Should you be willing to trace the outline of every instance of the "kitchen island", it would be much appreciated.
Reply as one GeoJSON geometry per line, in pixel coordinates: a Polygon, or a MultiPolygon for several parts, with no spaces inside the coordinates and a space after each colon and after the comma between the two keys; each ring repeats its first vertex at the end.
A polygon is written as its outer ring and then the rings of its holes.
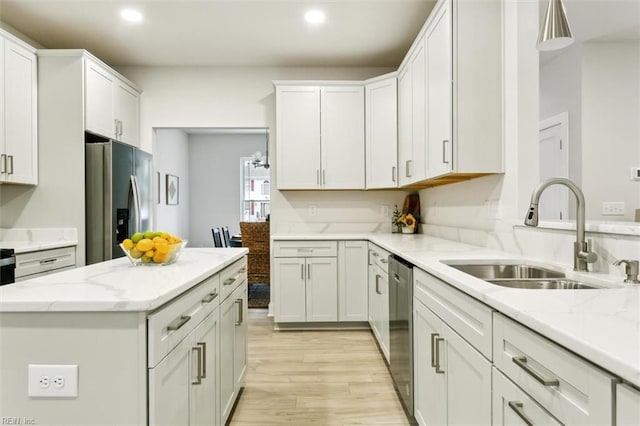
{"type": "Polygon", "coordinates": [[[32,419],[36,424],[90,425],[105,424],[158,424],[161,420],[173,423],[207,414],[209,424],[223,424],[237,396],[246,370],[246,248],[206,249],[186,248],[176,263],[165,266],[133,267],[125,257],[6,286],[0,288],[0,418],[32,419]],[[30,365],[77,366],[77,390],[75,395],[63,397],[60,388],[73,391],[73,376],[58,389],[55,373],[41,384],[41,373],[29,375],[30,365]],[[208,360],[207,380],[203,374],[208,360]],[[51,396],[36,396],[43,393],[51,396]]]}

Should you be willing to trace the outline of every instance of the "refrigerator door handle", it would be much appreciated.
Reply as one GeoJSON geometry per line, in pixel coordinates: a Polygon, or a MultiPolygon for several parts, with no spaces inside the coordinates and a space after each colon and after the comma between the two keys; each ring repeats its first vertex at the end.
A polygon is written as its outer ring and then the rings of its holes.
{"type": "Polygon", "coordinates": [[[141,232],[141,223],[140,206],[140,202],[139,189],[136,176],[132,174],[130,177],[133,196],[133,201],[135,213],[134,229],[132,233],[141,232]]]}

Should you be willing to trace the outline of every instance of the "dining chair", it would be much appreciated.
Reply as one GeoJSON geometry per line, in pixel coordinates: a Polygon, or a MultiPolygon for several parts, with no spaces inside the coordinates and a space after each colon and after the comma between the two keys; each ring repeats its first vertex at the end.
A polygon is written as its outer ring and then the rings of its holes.
{"type": "Polygon", "coordinates": [[[231,239],[228,226],[225,226],[221,228],[223,240],[224,247],[231,247],[231,239]]]}
{"type": "Polygon", "coordinates": [[[219,228],[212,228],[212,233],[215,247],[223,247],[222,239],[221,236],[221,232],[219,228]]]}

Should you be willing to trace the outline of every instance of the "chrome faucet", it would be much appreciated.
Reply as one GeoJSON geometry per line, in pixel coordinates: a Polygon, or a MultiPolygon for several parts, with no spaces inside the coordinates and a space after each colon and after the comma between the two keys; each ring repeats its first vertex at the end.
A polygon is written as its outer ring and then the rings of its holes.
{"type": "Polygon", "coordinates": [[[626,278],[624,282],[627,283],[631,283],[640,284],[640,281],[638,280],[639,270],[639,261],[633,260],[620,259],[614,262],[613,265],[617,266],[625,263],[625,272],[626,278]]]}
{"type": "Polygon", "coordinates": [[[584,195],[580,188],[572,181],[566,178],[556,177],[547,180],[539,184],[532,193],[531,202],[524,224],[528,226],[538,226],[538,219],[539,215],[538,210],[539,200],[542,193],[545,189],[552,185],[557,184],[563,185],[570,189],[576,197],[577,201],[576,234],[576,240],[574,244],[574,271],[588,271],[588,263],[592,263],[597,260],[597,256],[594,252],[590,251],[589,245],[585,238],[585,202],[584,195]]]}

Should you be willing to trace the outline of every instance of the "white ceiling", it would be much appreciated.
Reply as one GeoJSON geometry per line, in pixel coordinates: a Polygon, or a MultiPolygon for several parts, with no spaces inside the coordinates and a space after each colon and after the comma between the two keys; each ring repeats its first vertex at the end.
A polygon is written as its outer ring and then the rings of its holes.
{"type": "Polygon", "coordinates": [[[432,8],[436,0],[252,0],[130,0],[0,0],[0,20],[48,48],[84,48],[112,66],[132,65],[151,66],[376,66],[393,67],[399,64],[432,8]],[[327,21],[318,27],[311,27],[304,22],[303,15],[310,8],[325,10],[327,21]],[[120,20],[119,11],[123,6],[139,9],[144,15],[144,21],[137,25],[120,20]]]}

